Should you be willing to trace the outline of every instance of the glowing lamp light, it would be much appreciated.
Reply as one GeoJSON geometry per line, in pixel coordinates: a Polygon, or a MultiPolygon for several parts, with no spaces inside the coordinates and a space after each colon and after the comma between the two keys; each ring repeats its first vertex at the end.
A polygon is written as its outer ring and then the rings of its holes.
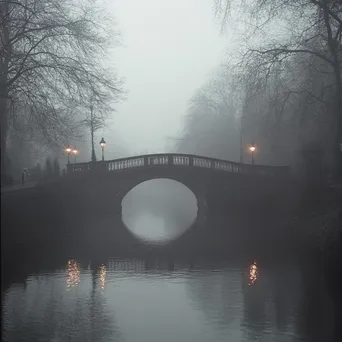
{"type": "Polygon", "coordinates": [[[100,145],[102,149],[105,147],[106,143],[103,137],[102,138],[100,142],[100,145]]]}
{"type": "Polygon", "coordinates": [[[249,148],[249,149],[251,152],[252,160],[252,164],[254,164],[254,153],[256,149],[255,144],[254,146],[254,142],[249,148]]]}
{"type": "Polygon", "coordinates": [[[104,161],[104,148],[106,144],[106,143],[103,137],[102,138],[100,142],[100,144],[102,151],[102,161],[104,161]]]}
{"type": "Polygon", "coordinates": [[[72,152],[74,156],[74,161],[76,164],[76,158],[78,151],[75,147],[72,151],[72,152]]]}
{"type": "Polygon", "coordinates": [[[70,164],[70,154],[72,150],[70,147],[67,147],[65,150],[66,153],[67,151],[68,159],[68,164],[70,164]]]}

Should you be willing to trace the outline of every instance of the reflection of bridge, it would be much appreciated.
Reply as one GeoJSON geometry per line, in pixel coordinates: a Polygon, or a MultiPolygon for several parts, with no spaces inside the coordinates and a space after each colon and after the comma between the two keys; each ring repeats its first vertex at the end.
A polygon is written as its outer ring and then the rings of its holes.
{"type": "Polygon", "coordinates": [[[189,167],[209,169],[216,171],[223,171],[233,173],[247,174],[264,175],[271,177],[281,177],[288,176],[290,169],[286,166],[271,166],[244,164],[229,161],[193,155],[181,154],[156,154],[152,155],[144,155],[106,161],[102,161],[95,163],[90,162],[84,163],[68,164],[68,174],[73,174],[81,172],[89,172],[100,169],[111,172],[154,167],[158,166],[161,167],[189,167]]]}

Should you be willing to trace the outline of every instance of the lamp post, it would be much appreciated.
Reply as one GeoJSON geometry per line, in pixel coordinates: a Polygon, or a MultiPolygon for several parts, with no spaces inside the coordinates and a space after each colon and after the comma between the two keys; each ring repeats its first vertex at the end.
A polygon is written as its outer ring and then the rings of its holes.
{"type": "Polygon", "coordinates": [[[72,151],[70,147],[68,147],[65,149],[65,153],[66,151],[68,155],[68,164],[70,164],[70,155],[71,151],[72,151]]]}
{"type": "Polygon", "coordinates": [[[254,163],[254,153],[256,149],[255,144],[254,146],[254,142],[250,147],[249,150],[250,148],[252,159],[252,166],[254,163]]]}
{"type": "Polygon", "coordinates": [[[76,148],[72,150],[72,152],[74,155],[74,163],[76,163],[76,158],[78,151],[76,148]]]}
{"type": "Polygon", "coordinates": [[[243,120],[243,114],[241,115],[240,124],[240,164],[244,163],[243,162],[243,123],[244,125],[243,120]]]}
{"type": "Polygon", "coordinates": [[[104,161],[104,150],[106,143],[103,137],[102,138],[100,142],[100,144],[102,151],[102,161],[104,161]]]}

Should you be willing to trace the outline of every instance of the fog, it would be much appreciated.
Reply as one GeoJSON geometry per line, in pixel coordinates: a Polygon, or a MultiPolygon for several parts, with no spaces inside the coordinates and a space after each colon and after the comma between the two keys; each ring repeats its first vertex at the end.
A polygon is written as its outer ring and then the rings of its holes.
{"type": "MultiPolygon", "coordinates": [[[[118,70],[125,78],[128,91],[127,100],[118,105],[113,124],[116,130],[122,133],[120,137],[131,154],[157,153],[173,149],[168,138],[177,136],[182,129],[182,118],[186,111],[188,101],[192,94],[206,79],[211,71],[221,60],[224,54],[226,43],[225,38],[220,36],[218,24],[214,22],[212,14],[212,4],[206,0],[181,0],[169,1],[149,0],[143,1],[131,0],[127,1],[115,0],[110,6],[116,16],[123,43],[123,47],[116,49],[113,55],[118,70]]],[[[109,132],[104,131],[103,135],[107,136],[107,140],[113,147],[116,141],[114,136],[109,132]]],[[[108,159],[111,155],[110,147],[108,148],[108,159]]]]}
{"type": "Polygon", "coordinates": [[[4,281],[3,302],[5,340],[134,341],[295,341],[341,341],[341,291],[334,277],[340,273],[342,168],[342,3],[338,0],[0,0],[0,67],[1,213],[4,281]]]}
{"type": "MultiPolygon", "coordinates": [[[[105,127],[95,133],[95,147],[97,158],[102,154],[98,143],[103,135],[107,143],[105,153],[106,159],[113,159],[132,155],[172,151],[176,150],[174,138],[179,136],[183,129],[183,122],[189,100],[194,92],[208,77],[213,69],[221,62],[226,50],[227,37],[220,35],[218,22],[214,20],[211,2],[206,0],[180,0],[170,1],[148,0],[118,0],[114,1],[102,1],[98,3],[109,11],[113,19],[113,25],[120,34],[118,46],[111,50],[105,63],[111,63],[120,77],[124,79],[125,100],[114,105],[115,112],[110,113],[105,127]]],[[[35,166],[37,162],[44,164],[46,155],[58,156],[62,167],[68,161],[61,144],[60,149],[49,152],[44,149],[44,144],[39,144],[38,153],[31,148],[32,161],[23,160],[21,167],[35,166]]],[[[80,139],[69,139],[70,144],[77,147],[78,152],[77,162],[89,162],[91,155],[90,132],[86,128],[80,139]]]]}
{"type": "MultiPolygon", "coordinates": [[[[23,168],[44,165],[46,156],[58,159],[62,170],[68,160],[63,150],[68,144],[78,150],[77,157],[71,161],[87,162],[91,160],[90,108],[95,100],[96,129],[93,129],[95,153],[98,159],[101,154],[99,142],[102,137],[106,139],[105,160],[141,154],[168,152],[190,153],[250,163],[249,145],[256,144],[255,160],[258,164],[289,165],[301,176],[330,177],[341,163],[340,142],[341,129],[340,98],[341,88],[340,36],[333,12],[328,12],[330,22],[324,22],[320,12],[324,7],[321,3],[308,5],[301,3],[296,11],[281,1],[282,11],[274,13],[272,2],[265,2],[261,7],[256,0],[247,5],[237,1],[183,0],[168,1],[150,0],[102,0],[93,5],[89,2],[83,3],[87,14],[92,7],[94,22],[103,22],[103,32],[101,25],[88,28],[94,33],[84,37],[82,49],[75,50],[75,44],[63,41],[67,47],[61,51],[70,62],[94,64],[93,82],[87,85],[69,71],[69,64],[60,66],[66,72],[62,76],[55,74],[25,79],[25,86],[37,89],[32,96],[20,85],[5,90],[16,105],[11,113],[6,113],[4,150],[2,164],[15,179],[23,168]],[[326,45],[329,33],[335,34],[335,46],[326,45]],[[51,85],[56,76],[60,78],[56,85],[51,85]],[[68,84],[68,95],[61,84],[68,84]],[[288,50],[290,46],[303,49],[288,50]],[[83,54],[91,48],[92,54],[83,54]],[[79,99],[74,93],[78,87],[79,99]],[[45,96],[49,101],[41,101],[45,96]]],[[[20,51],[27,48],[19,43],[14,47],[20,51]]]]}
{"type": "Polygon", "coordinates": [[[122,219],[126,226],[132,234],[147,243],[165,243],[180,237],[195,221],[197,214],[197,200],[195,195],[184,185],[178,182],[168,179],[155,179],[140,184],[127,193],[122,202],[122,219]]]}

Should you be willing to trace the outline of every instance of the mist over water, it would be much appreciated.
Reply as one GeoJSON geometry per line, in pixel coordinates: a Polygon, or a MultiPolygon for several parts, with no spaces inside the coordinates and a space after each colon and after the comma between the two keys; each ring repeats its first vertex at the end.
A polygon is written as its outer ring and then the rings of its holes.
{"type": "Polygon", "coordinates": [[[197,200],[195,195],[184,185],[176,181],[168,179],[155,179],[141,183],[130,191],[124,198],[122,202],[122,218],[125,225],[134,236],[146,242],[160,244],[164,244],[181,236],[192,224],[196,220],[197,214],[197,200]]]}

